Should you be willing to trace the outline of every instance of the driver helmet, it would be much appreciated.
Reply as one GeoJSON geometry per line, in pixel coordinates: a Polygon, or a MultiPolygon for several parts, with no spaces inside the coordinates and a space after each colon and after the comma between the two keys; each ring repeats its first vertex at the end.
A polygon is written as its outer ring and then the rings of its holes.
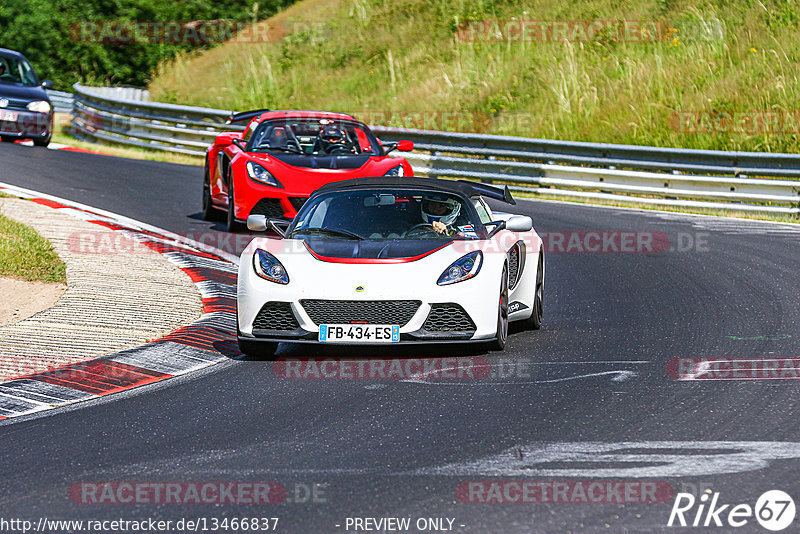
{"type": "Polygon", "coordinates": [[[424,222],[430,224],[437,221],[449,226],[454,223],[460,212],[461,205],[456,199],[448,198],[423,197],[421,204],[421,212],[424,222]]]}
{"type": "Polygon", "coordinates": [[[330,144],[343,144],[345,140],[345,134],[343,130],[339,127],[335,125],[325,125],[320,133],[320,137],[326,142],[330,144]]]}

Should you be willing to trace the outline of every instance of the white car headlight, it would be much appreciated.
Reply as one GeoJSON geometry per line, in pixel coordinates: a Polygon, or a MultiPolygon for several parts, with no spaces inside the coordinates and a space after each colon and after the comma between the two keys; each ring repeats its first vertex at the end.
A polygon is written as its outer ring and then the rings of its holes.
{"type": "Polygon", "coordinates": [[[283,188],[282,184],[268,171],[265,168],[258,164],[248,161],[246,165],[247,171],[251,179],[264,184],[276,187],[283,188]]]}
{"type": "Polygon", "coordinates": [[[34,112],[41,113],[49,113],[51,109],[51,105],[46,101],[34,101],[27,104],[27,109],[34,112]]]}
{"type": "Polygon", "coordinates": [[[404,170],[402,166],[403,165],[398,165],[386,172],[384,176],[397,176],[401,177],[404,176],[404,170]]]}
{"type": "Polygon", "coordinates": [[[261,249],[257,249],[254,255],[254,267],[256,274],[260,277],[275,283],[284,284],[289,284],[289,276],[281,262],[273,255],[261,249]]]}
{"type": "Polygon", "coordinates": [[[477,275],[481,269],[482,263],[482,251],[475,251],[461,257],[452,264],[442,273],[437,282],[438,285],[447,285],[467,280],[477,275]]]}

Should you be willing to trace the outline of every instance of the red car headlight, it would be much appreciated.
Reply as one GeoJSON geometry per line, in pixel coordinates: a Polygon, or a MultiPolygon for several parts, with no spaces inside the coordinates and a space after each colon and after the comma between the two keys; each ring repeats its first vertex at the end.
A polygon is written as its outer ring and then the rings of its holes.
{"type": "Polygon", "coordinates": [[[283,188],[282,184],[268,171],[261,165],[248,161],[246,165],[247,171],[251,179],[257,182],[279,188],[283,188]]]}

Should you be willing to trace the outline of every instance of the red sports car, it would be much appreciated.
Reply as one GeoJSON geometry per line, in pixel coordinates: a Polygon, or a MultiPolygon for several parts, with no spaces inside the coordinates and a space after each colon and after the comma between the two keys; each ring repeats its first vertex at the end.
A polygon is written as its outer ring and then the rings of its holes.
{"type": "Polygon", "coordinates": [[[412,168],[405,158],[387,156],[392,150],[413,151],[413,141],[403,141],[383,144],[367,126],[347,114],[313,111],[268,111],[264,112],[248,112],[232,117],[230,123],[254,115],[243,132],[233,132],[219,135],[207,152],[203,192],[203,215],[208,221],[224,210],[227,214],[227,227],[232,232],[251,214],[265,215],[272,218],[293,218],[312,192],[327,183],[361,177],[392,176],[413,176],[412,168]]]}

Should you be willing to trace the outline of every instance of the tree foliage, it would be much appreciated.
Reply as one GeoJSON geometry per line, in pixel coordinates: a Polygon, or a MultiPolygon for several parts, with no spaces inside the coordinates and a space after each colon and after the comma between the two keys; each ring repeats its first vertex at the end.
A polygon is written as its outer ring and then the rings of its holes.
{"type": "Polygon", "coordinates": [[[149,82],[160,62],[171,57],[179,51],[187,51],[215,45],[201,42],[99,42],[95,39],[82,38],[79,30],[82,24],[103,22],[94,27],[112,27],[117,21],[178,22],[220,20],[245,22],[267,18],[293,0],[263,0],[255,3],[251,0],[231,0],[227,2],[203,0],[3,0],[0,4],[0,47],[20,51],[31,61],[40,78],[54,81],[57,89],[69,90],[74,82],[143,86],[149,82]]]}

